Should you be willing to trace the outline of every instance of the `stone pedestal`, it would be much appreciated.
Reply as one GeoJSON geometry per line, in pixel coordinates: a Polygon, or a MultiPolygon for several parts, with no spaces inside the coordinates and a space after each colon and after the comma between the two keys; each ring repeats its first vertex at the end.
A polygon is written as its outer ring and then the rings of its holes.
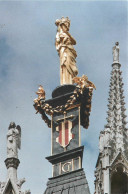
{"type": "Polygon", "coordinates": [[[49,180],[47,184],[47,188],[45,192],[45,194],[53,193],[57,194],[55,193],[70,194],[90,194],[89,188],[84,171],[82,167],[82,161],[84,146],[81,146],[74,149],[58,154],[46,158],[51,164],[52,162],[53,173],[53,177],[51,178],[49,178],[49,180]]]}

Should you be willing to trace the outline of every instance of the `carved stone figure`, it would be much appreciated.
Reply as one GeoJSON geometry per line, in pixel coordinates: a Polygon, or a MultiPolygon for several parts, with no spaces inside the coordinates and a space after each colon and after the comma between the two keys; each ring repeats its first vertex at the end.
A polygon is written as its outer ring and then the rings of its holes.
{"type": "Polygon", "coordinates": [[[113,62],[119,62],[119,42],[116,42],[114,47],[113,48],[113,62]]]}
{"type": "Polygon", "coordinates": [[[20,149],[21,145],[21,129],[19,125],[16,126],[14,122],[11,122],[8,129],[7,138],[7,157],[9,158],[11,157],[18,158],[18,149],[20,149]]]}
{"type": "Polygon", "coordinates": [[[76,75],[78,74],[78,70],[76,64],[76,60],[77,54],[73,46],[74,44],[75,46],[76,42],[72,36],[71,36],[69,32],[70,22],[69,18],[67,16],[66,18],[62,17],[61,19],[57,19],[55,23],[58,28],[57,30],[56,39],[56,50],[57,50],[60,57],[60,75],[61,85],[64,84],[72,84],[72,78],[77,76],[76,75]]]}
{"type": "Polygon", "coordinates": [[[90,81],[89,81],[87,76],[86,75],[82,75],[82,77],[74,77],[73,79],[73,83],[76,83],[79,87],[83,89],[85,87],[86,88],[91,87],[96,89],[95,85],[90,81]]]}

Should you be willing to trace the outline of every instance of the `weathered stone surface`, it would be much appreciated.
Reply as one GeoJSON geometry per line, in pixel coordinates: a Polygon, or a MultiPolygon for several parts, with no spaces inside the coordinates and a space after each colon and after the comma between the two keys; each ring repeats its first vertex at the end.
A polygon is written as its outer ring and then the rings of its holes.
{"type": "Polygon", "coordinates": [[[20,162],[19,159],[15,158],[7,158],[5,161],[5,162],[7,169],[11,167],[12,167],[16,169],[18,168],[20,162]]]}
{"type": "Polygon", "coordinates": [[[4,182],[0,182],[0,194],[30,194],[30,191],[28,191],[22,192],[21,189],[22,185],[25,181],[25,178],[19,180],[17,176],[17,170],[20,163],[19,159],[18,158],[18,147],[20,150],[21,140],[21,129],[19,125],[17,127],[14,122],[11,122],[9,126],[9,129],[7,135],[7,160],[6,158],[5,163],[7,170],[7,180],[4,182]]]}
{"type": "Polygon", "coordinates": [[[14,122],[11,122],[8,129],[7,138],[7,156],[8,158],[12,158],[13,157],[18,158],[18,149],[20,149],[21,143],[21,129],[19,125],[16,126],[14,122]]]}
{"type": "Polygon", "coordinates": [[[103,131],[101,131],[99,141],[99,151],[100,151],[96,166],[95,177],[96,177],[95,186],[95,192],[96,194],[103,193],[112,194],[119,193],[123,194],[125,189],[125,193],[128,192],[128,180],[127,178],[125,179],[126,185],[125,183],[121,190],[121,188],[119,189],[118,182],[120,179],[118,172],[120,173],[126,174],[121,178],[126,177],[128,177],[128,130],[126,126],[127,122],[126,120],[125,109],[126,111],[124,104],[125,106],[123,91],[123,86],[121,74],[123,73],[120,70],[121,65],[119,62],[119,47],[117,44],[113,49],[113,60],[111,76],[110,83],[109,97],[108,101],[107,122],[103,131]],[[118,177],[116,181],[115,179],[116,175],[118,177]],[[115,187],[118,188],[118,189],[115,189],[115,187]]]}

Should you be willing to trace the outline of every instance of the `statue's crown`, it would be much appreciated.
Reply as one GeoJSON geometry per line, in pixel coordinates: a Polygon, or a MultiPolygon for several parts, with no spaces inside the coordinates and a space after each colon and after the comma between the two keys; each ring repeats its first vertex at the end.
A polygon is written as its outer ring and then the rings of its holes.
{"type": "Polygon", "coordinates": [[[57,26],[63,24],[68,23],[69,27],[70,25],[70,21],[68,17],[64,18],[66,17],[62,17],[61,19],[57,19],[55,23],[57,26]]]}

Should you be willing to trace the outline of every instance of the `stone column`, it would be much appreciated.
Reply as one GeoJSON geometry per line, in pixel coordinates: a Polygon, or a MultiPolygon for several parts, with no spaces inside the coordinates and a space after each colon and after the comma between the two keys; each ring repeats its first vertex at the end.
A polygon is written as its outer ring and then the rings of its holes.
{"type": "Polygon", "coordinates": [[[104,159],[104,194],[110,194],[110,176],[109,163],[109,159],[110,151],[111,147],[109,146],[105,147],[104,148],[104,154],[105,152],[104,159]]]}
{"type": "Polygon", "coordinates": [[[110,185],[110,181],[109,168],[107,167],[104,171],[104,193],[106,194],[110,194],[110,190],[109,185],[110,185]]]}

